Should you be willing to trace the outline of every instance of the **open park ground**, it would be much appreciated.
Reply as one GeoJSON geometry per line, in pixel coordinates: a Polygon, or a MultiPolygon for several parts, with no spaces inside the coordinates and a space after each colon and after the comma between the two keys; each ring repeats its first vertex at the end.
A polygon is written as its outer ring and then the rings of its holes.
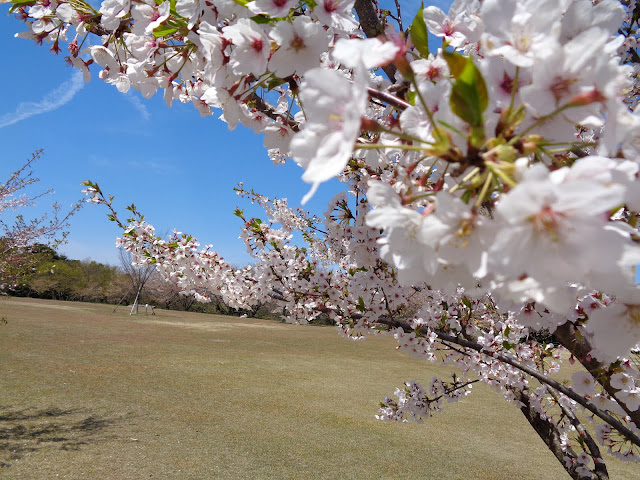
{"type": "MultiPolygon", "coordinates": [[[[0,298],[0,313],[9,323],[0,327],[0,478],[12,479],[332,479],[562,479],[569,478],[514,405],[504,402],[497,393],[477,384],[473,393],[423,424],[382,423],[374,419],[378,402],[407,380],[429,381],[433,375],[448,374],[441,367],[418,362],[394,350],[393,338],[371,338],[362,343],[341,339],[332,327],[296,326],[269,321],[157,310],[157,316],[129,316],[127,308],[82,303],[0,298]]],[[[611,479],[640,479],[639,465],[608,461],[611,479]]]]}

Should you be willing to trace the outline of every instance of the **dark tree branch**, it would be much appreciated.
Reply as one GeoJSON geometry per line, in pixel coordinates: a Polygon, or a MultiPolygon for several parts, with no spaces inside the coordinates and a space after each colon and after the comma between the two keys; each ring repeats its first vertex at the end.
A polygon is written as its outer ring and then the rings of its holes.
{"type": "Polygon", "coordinates": [[[275,108],[254,92],[247,98],[247,103],[254,107],[268,117],[275,121],[279,120],[287,122],[285,124],[289,126],[294,132],[299,132],[299,124],[291,118],[286,118],[282,115],[275,112],[275,108]]]}
{"type": "MultiPolygon", "coordinates": [[[[373,38],[379,36],[384,36],[384,26],[379,19],[374,5],[371,0],[355,0],[355,8],[362,30],[368,38],[373,38]]],[[[396,66],[390,64],[381,68],[392,82],[395,82],[396,66]]]]}
{"type": "Polygon", "coordinates": [[[606,465],[603,459],[599,448],[597,444],[573,412],[569,410],[561,403],[558,395],[553,390],[549,389],[549,392],[554,398],[565,415],[569,420],[583,440],[590,454],[594,461],[595,466],[593,472],[596,476],[596,480],[609,480],[609,477],[606,465]]]}
{"type": "MultiPolygon", "coordinates": [[[[588,342],[576,329],[575,325],[571,322],[568,322],[556,328],[553,334],[585,368],[603,387],[608,394],[614,398],[616,398],[617,389],[611,386],[608,375],[604,375],[608,368],[594,357],[589,356],[589,352],[593,349],[588,342]]],[[[619,405],[632,420],[636,426],[640,427],[640,410],[632,411],[622,402],[618,402],[619,405]]]]}
{"type": "Polygon", "coordinates": [[[520,409],[527,420],[548,448],[563,466],[572,479],[577,480],[581,479],[580,475],[575,471],[575,465],[568,466],[565,462],[565,455],[575,459],[577,456],[573,450],[567,446],[565,451],[562,448],[562,444],[559,432],[555,425],[547,419],[541,417],[538,411],[531,405],[530,398],[527,392],[523,390],[521,391],[514,391],[515,397],[521,404],[520,409]]]}
{"type": "Polygon", "coordinates": [[[402,20],[401,6],[400,5],[399,0],[395,0],[395,4],[397,13],[397,17],[395,17],[398,23],[400,31],[404,31],[402,20]]]}
{"type": "MultiPolygon", "coordinates": [[[[605,411],[601,410],[583,397],[556,381],[548,377],[534,369],[525,365],[508,355],[502,353],[494,352],[486,348],[481,344],[440,331],[434,330],[439,339],[454,343],[486,355],[497,360],[510,365],[527,374],[575,401],[613,427],[627,439],[634,444],[640,446],[640,437],[637,435],[615,418],[605,411]]],[[[385,324],[394,327],[399,327],[408,332],[413,332],[414,330],[407,321],[395,320],[384,318],[379,318],[378,323],[385,324]]],[[[424,334],[428,333],[427,327],[420,327],[419,331],[424,334]]]]}
{"type": "Polygon", "coordinates": [[[377,90],[370,87],[367,89],[369,97],[378,99],[399,109],[404,110],[412,106],[412,105],[405,101],[395,96],[388,93],[377,90]]]}

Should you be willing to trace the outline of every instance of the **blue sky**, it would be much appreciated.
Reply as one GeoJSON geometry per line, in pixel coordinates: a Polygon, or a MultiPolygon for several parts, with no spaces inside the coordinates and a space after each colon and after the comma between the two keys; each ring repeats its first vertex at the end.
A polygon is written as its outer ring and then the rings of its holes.
{"type": "MultiPolygon", "coordinates": [[[[135,203],[159,232],[176,229],[192,234],[203,243],[210,243],[232,263],[243,264],[251,261],[239,239],[240,221],[232,214],[236,205],[258,216],[259,210],[253,210],[232,191],[239,181],[263,194],[288,198],[291,206],[297,206],[309,187],[299,179],[303,171],[292,162],[278,168],[269,161],[261,137],[242,127],[231,132],[215,115],[201,119],[194,106],[176,104],[169,110],[159,95],[147,101],[134,92],[124,95],[100,80],[94,69],[92,82],[84,84],[76,70],[66,65],[62,54],[57,56],[27,40],[14,38],[14,34],[24,29],[21,22],[7,15],[8,7],[3,4],[0,8],[0,62],[5,73],[0,78],[0,141],[3,148],[2,177],[19,167],[32,151],[43,147],[44,155],[36,167],[40,189],[55,188],[55,194],[40,201],[39,207],[22,213],[27,217],[34,216],[54,200],[68,206],[81,197],[81,181],[88,179],[98,182],[104,191],[117,197],[115,203],[124,218],[126,204],[135,203]]],[[[87,205],[72,219],[68,244],[60,249],[71,258],[117,263],[117,252],[113,243],[119,232],[117,226],[107,221],[105,207],[87,205]]],[[[336,180],[322,186],[307,206],[314,213],[324,212],[327,201],[342,187],[336,180]]],[[[418,3],[407,1],[403,17],[408,25],[417,11],[418,3]]]]}

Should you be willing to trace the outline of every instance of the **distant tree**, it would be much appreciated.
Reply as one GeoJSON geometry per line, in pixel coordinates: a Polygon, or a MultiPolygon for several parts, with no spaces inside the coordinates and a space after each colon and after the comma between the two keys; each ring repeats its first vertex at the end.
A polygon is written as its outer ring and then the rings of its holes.
{"type": "Polygon", "coordinates": [[[195,302],[195,295],[191,294],[183,293],[181,289],[174,283],[165,281],[156,271],[154,271],[150,279],[145,287],[146,293],[145,298],[150,302],[163,308],[176,310],[187,311],[191,309],[195,302]]]}
{"type": "Polygon", "coordinates": [[[60,204],[54,203],[49,212],[29,220],[21,214],[13,216],[12,212],[34,206],[37,199],[54,192],[51,189],[36,193],[29,193],[30,187],[40,180],[34,176],[33,165],[41,156],[43,150],[36,150],[21,167],[9,175],[7,179],[0,186],[0,293],[17,286],[24,277],[33,272],[46,256],[51,254],[49,249],[53,249],[65,240],[69,219],[80,207],[82,203],[78,202],[67,211],[63,211],[60,204]]]}
{"type": "Polygon", "coordinates": [[[120,266],[129,279],[131,288],[130,289],[131,292],[135,292],[135,298],[131,309],[130,314],[138,314],[138,305],[142,291],[149,280],[155,269],[155,265],[150,265],[138,266],[133,264],[131,253],[122,248],[119,251],[120,266]]]}
{"type": "Polygon", "coordinates": [[[88,259],[80,262],[84,283],[82,287],[76,294],[78,300],[96,302],[103,302],[108,301],[108,294],[111,283],[115,280],[119,273],[118,267],[107,265],[88,259]]]}
{"type": "Polygon", "coordinates": [[[81,262],[76,260],[46,262],[40,265],[37,272],[30,276],[28,286],[42,298],[50,298],[56,300],[72,300],[79,299],[79,294],[86,284],[86,280],[83,274],[81,262]]]}

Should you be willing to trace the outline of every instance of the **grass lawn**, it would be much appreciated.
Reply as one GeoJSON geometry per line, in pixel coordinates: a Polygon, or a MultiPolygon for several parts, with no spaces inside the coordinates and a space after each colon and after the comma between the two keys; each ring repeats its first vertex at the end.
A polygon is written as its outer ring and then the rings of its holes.
{"type": "MultiPolygon", "coordinates": [[[[475,385],[473,394],[421,425],[376,422],[377,403],[408,379],[428,383],[432,376],[448,372],[429,364],[421,363],[395,351],[393,338],[371,339],[358,343],[341,339],[332,327],[301,327],[267,321],[158,310],[156,316],[129,316],[126,307],[113,314],[112,306],[27,299],[0,299],[0,314],[9,320],[0,330],[0,478],[15,479],[391,479],[566,479],[566,474],[517,409],[487,387],[475,385]]],[[[609,460],[611,479],[640,479],[640,467],[609,460]]]]}

